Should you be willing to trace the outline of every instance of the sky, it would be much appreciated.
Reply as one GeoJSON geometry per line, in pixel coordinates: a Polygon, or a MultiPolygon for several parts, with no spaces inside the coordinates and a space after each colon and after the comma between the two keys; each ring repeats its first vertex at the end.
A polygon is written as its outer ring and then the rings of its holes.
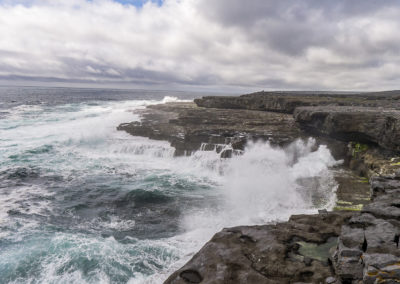
{"type": "Polygon", "coordinates": [[[268,0],[125,0],[0,0],[0,84],[48,84],[138,87],[161,89],[262,90],[329,90],[356,91],[400,89],[400,0],[288,0],[284,1],[268,0]]]}

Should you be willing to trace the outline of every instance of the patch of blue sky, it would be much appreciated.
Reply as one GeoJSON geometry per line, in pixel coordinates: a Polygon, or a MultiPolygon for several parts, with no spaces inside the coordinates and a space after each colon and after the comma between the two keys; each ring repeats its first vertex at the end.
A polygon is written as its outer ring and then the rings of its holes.
{"type": "Polygon", "coordinates": [[[163,1],[164,0],[113,0],[113,1],[126,5],[132,5],[138,7],[142,7],[145,3],[150,2],[152,2],[158,4],[160,6],[162,5],[163,1]]]}
{"type": "Polygon", "coordinates": [[[0,0],[0,4],[13,5],[17,5],[21,4],[24,5],[28,5],[32,4],[33,1],[31,0],[13,0],[15,1],[9,0],[0,0]]]}

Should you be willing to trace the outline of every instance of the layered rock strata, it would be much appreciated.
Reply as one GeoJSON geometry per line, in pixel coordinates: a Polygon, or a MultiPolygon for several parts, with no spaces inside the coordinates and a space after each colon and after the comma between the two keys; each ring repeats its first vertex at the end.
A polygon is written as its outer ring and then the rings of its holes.
{"type": "Polygon", "coordinates": [[[400,111],[393,109],[386,109],[382,107],[371,108],[367,107],[320,106],[316,107],[298,107],[294,112],[294,118],[300,125],[304,129],[315,134],[326,135],[339,139],[347,141],[355,141],[363,143],[367,143],[377,145],[385,149],[396,151],[400,151],[400,111]]]}
{"type": "Polygon", "coordinates": [[[356,106],[375,107],[379,106],[393,108],[400,108],[400,91],[360,93],[339,93],[317,92],[265,92],[260,92],[238,96],[207,96],[199,99],[195,99],[195,102],[199,107],[233,109],[243,109],[267,111],[287,113],[292,114],[297,107],[306,106],[323,106],[327,105],[346,106],[356,106]]]}
{"type": "Polygon", "coordinates": [[[276,113],[245,110],[240,109],[236,110],[201,108],[192,103],[166,103],[168,104],[154,105],[150,106],[140,113],[142,117],[140,122],[125,123],[118,126],[118,130],[123,130],[133,135],[148,137],[152,139],[163,140],[169,141],[176,150],[175,155],[188,155],[194,151],[199,150],[202,144],[205,150],[215,150],[219,151],[226,150],[221,156],[226,157],[231,156],[233,150],[243,150],[246,143],[250,140],[268,140],[275,145],[283,145],[291,142],[300,137],[304,136],[291,115],[276,113]],[[231,149],[224,147],[220,147],[223,145],[230,145],[231,149]]]}

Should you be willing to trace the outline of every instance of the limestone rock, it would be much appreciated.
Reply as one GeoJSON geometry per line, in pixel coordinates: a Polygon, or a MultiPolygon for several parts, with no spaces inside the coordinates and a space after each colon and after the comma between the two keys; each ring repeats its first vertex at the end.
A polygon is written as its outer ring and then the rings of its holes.
{"type": "Polygon", "coordinates": [[[316,133],[320,135],[326,135],[338,139],[349,141],[355,141],[365,143],[375,144],[386,149],[400,151],[400,111],[392,109],[391,110],[379,108],[353,107],[331,106],[320,106],[316,107],[301,107],[296,109],[294,113],[295,120],[300,124],[302,128],[312,133],[316,133]]]}
{"type": "MultiPolygon", "coordinates": [[[[274,145],[285,145],[295,140],[304,136],[296,125],[291,115],[239,109],[235,110],[201,108],[192,103],[166,103],[168,104],[153,105],[140,112],[142,118],[140,122],[123,123],[116,129],[125,131],[133,135],[147,137],[152,139],[169,141],[176,150],[176,156],[188,154],[199,149],[203,143],[207,144],[207,149],[218,147],[220,145],[230,145],[233,150],[243,150],[248,141],[267,140],[274,145]]],[[[229,157],[234,153],[230,151],[225,151],[223,157],[229,157]]]]}
{"type": "Polygon", "coordinates": [[[357,93],[349,94],[339,93],[317,92],[265,92],[263,91],[239,96],[207,96],[200,99],[196,99],[195,102],[198,106],[210,108],[237,109],[243,109],[267,111],[287,113],[293,113],[297,107],[308,106],[320,106],[333,105],[342,106],[391,107],[397,107],[400,96],[400,91],[368,93],[357,93]]]}
{"type": "Polygon", "coordinates": [[[165,283],[199,283],[190,281],[186,275],[189,271],[194,278],[202,279],[201,283],[284,283],[324,283],[326,278],[334,278],[329,263],[330,249],[336,247],[337,237],[340,233],[340,226],[350,217],[352,213],[325,213],[317,215],[303,215],[293,216],[288,222],[275,225],[253,226],[247,226],[225,229],[216,235],[183,267],[168,278],[165,283]]]}

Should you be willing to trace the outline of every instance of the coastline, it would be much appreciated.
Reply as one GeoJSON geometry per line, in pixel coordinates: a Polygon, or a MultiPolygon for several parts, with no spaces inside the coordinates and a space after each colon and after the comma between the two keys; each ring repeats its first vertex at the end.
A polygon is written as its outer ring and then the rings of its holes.
{"type": "MultiPolygon", "coordinates": [[[[369,185],[371,201],[364,204],[350,204],[345,211],[321,212],[317,215],[292,216],[288,222],[275,225],[237,227],[224,230],[217,234],[184,266],[169,277],[165,283],[286,283],[300,282],[307,283],[375,283],[394,283],[400,280],[400,252],[399,248],[400,216],[400,165],[397,156],[399,150],[398,139],[400,133],[399,106],[400,92],[353,94],[333,94],[281,93],[262,92],[238,97],[207,97],[195,100],[195,104],[180,103],[151,106],[142,112],[142,122],[120,124],[118,128],[134,135],[169,141],[176,150],[175,155],[187,155],[201,148],[219,152],[222,158],[239,155],[247,142],[257,140],[268,140],[274,145],[283,146],[299,138],[315,136],[319,144],[326,144],[336,159],[343,158],[346,167],[360,177],[361,181],[369,185]]],[[[351,187],[346,192],[351,197],[351,187]]]]}

